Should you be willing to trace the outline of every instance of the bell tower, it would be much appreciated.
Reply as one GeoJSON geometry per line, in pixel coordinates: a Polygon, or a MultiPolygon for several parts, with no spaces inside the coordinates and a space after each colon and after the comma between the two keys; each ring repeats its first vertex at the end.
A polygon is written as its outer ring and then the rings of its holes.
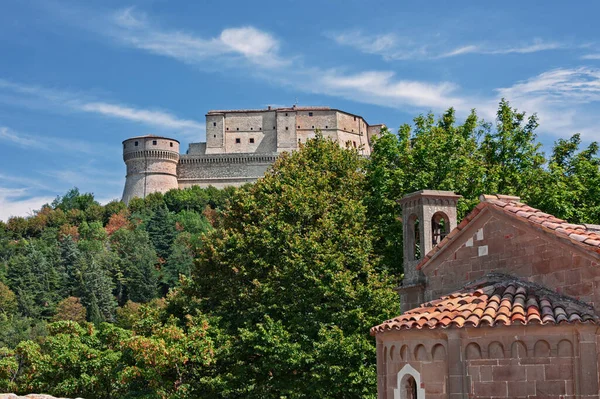
{"type": "Polygon", "coordinates": [[[401,295],[401,305],[403,311],[418,306],[423,300],[422,296],[423,290],[424,274],[417,267],[423,257],[453,229],[457,226],[457,200],[462,197],[450,191],[422,190],[404,196],[399,202],[402,208],[403,238],[403,255],[404,277],[398,290],[401,295]]]}

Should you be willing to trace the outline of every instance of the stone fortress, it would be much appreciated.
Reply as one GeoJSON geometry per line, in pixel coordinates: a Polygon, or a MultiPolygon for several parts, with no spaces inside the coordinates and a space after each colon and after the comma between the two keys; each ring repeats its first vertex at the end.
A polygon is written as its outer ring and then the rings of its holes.
{"type": "Polygon", "coordinates": [[[123,141],[123,158],[127,168],[126,182],[122,199],[126,204],[134,197],[142,198],[153,192],[165,192],[171,189],[190,187],[196,185],[203,187],[213,186],[219,188],[227,186],[238,186],[258,180],[274,162],[280,153],[296,150],[300,144],[315,136],[315,130],[320,130],[324,136],[338,142],[340,146],[357,148],[364,157],[371,154],[371,138],[378,134],[384,125],[370,125],[360,116],[327,107],[305,107],[294,106],[286,108],[271,108],[256,110],[214,110],[206,113],[206,142],[190,143],[186,154],[180,154],[180,142],[172,138],[150,135],[131,138],[123,141]]]}

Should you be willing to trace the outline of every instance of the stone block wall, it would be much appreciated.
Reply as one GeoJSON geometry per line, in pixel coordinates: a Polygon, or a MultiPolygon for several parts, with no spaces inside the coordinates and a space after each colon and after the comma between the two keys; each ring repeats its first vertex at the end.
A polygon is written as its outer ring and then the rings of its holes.
{"type": "Polygon", "coordinates": [[[507,216],[499,215],[493,210],[488,210],[471,223],[470,227],[452,242],[444,252],[450,256],[444,256],[444,260],[433,259],[422,268],[427,284],[426,301],[436,298],[460,288],[467,282],[481,277],[491,272],[506,273],[542,285],[559,293],[570,296],[595,306],[600,303],[600,265],[595,258],[573,244],[556,238],[553,233],[548,233],[516,220],[512,221],[507,216]]]}
{"type": "Polygon", "coordinates": [[[598,389],[597,346],[595,339],[595,327],[583,325],[533,326],[489,327],[440,330],[407,330],[385,333],[377,337],[378,365],[378,385],[379,399],[404,399],[403,392],[407,373],[418,381],[418,387],[427,399],[456,399],[460,398],[573,399],[578,398],[595,399],[599,398],[598,389]]]}

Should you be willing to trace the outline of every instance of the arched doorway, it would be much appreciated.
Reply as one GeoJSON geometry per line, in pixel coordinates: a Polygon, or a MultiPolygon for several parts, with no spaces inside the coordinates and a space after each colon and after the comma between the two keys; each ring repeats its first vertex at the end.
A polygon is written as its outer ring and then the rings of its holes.
{"type": "Polygon", "coordinates": [[[425,389],[421,387],[421,382],[420,373],[415,370],[410,364],[406,364],[398,373],[397,378],[397,388],[394,389],[394,399],[425,399],[425,389]]]}

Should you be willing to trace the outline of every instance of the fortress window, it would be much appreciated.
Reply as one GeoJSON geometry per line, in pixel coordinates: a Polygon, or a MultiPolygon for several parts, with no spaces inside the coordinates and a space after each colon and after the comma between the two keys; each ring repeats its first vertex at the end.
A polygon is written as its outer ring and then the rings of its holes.
{"type": "Polygon", "coordinates": [[[354,148],[358,148],[357,147],[356,141],[353,141],[353,144],[354,148]]]}
{"type": "Polygon", "coordinates": [[[241,139],[240,138],[236,138],[235,140],[236,144],[237,144],[241,143],[241,139]]]}
{"type": "Polygon", "coordinates": [[[312,117],[313,116],[313,112],[309,112],[309,116],[312,117]]]}
{"type": "Polygon", "coordinates": [[[273,126],[273,130],[277,129],[276,128],[276,126],[273,126]]]}
{"type": "Polygon", "coordinates": [[[173,147],[173,143],[171,141],[170,143],[170,147],[173,147]]]}
{"type": "Polygon", "coordinates": [[[226,129],[228,132],[229,128],[229,127],[227,127],[226,129]]]}
{"type": "Polygon", "coordinates": [[[216,126],[216,122],[213,122],[213,126],[216,126]]]}
{"type": "Polygon", "coordinates": [[[250,138],[249,141],[250,143],[254,143],[255,142],[254,138],[250,138]]]}
{"type": "Polygon", "coordinates": [[[235,129],[237,130],[235,131],[239,131],[239,127],[235,129]]]}
{"type": "Polygon", "coordinates": [[[285,127],[285,130],[288,130],[288,127],[285,127]]]}
{"type": "Polygon", "coordinates": [[[216,134],[212,136],[214,137],[215,138],[216,138],[216,134]]]}
{"type": "Polygon", "coordinates": [[[253,130],[252,126],[250,129],[251,130],[253,130]]]}
{"type": "Polygon", "coordinates": [[[325,128],[328,129],[328,126],[326,124],[325,128]]]}
{"type": "Polygon", "coordinates": [[[356,121],[356,116],[354,116],[354,121],[356,121]]]}
{"type": "Polygon", "coordinates": [[[288,116],[288,113],[285,113],[285,116],[288,116]]]}
{"type": "Polygon", "coordinates": [[[155,140],[153,140],[153,145],[157,145],[157,141],[155,140]]]}
{"type": "Polygon", "coordinates": [[[313,129],[316,127],[313,125],[312,128],[313,129]]]}
{"type": "Polygon", "coordinates": [[[138,141],[135,141],[134,145],[137,146],[138,146],[138,141]]]}
{"type": "Polygon", "coordinates": [[[302,127],[298,126],[298,130],[299,129],[302,127]]]}
{"type": "Polygon", "coordinates": [[[259,127],[259,131],[263,130],[262,129],[262,127],[259,127]]]}

